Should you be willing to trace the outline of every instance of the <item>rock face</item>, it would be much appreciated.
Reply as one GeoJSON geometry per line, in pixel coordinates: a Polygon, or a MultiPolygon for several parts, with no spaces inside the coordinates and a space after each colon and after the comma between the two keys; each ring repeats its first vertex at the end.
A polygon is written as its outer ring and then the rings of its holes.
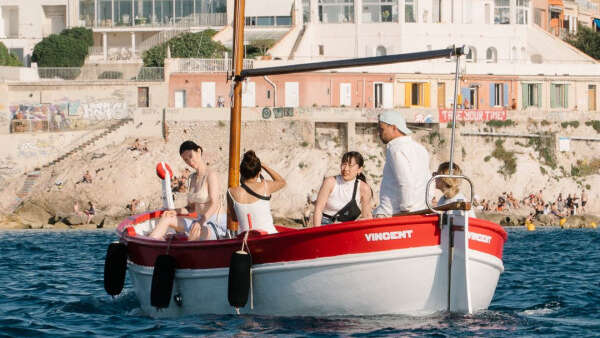
{"type": "MultiPolygon", "coordinates": [[[[125,207],[134,197],[144,203],[136,212],[162,208],[160,183],[155,173],[155,164],[160,161],[168,162],[178,177],[186,167],[178,153],[179,145],[186,140],[192,140],[203,147],[203,158],[218,174],[222,199],[220,212],[225,212],[224,206],[228,169],[228,134],[227,122],[171,121],[169,127],[169,137],[167,142],[160,138],[147,138],[148,153],[128,150],[135,136],[129,140],[100,147],[92,146],[49,169],[43,171],[30,194],[29,199],[15,214],[23,225],[48,224],[51,217],[57,216],[74,225],[81,224],[72,208],[76,200],[83,212],[89,201],[93,201],[97,209],[96,224],[107,215],[107,228],[118,224],[128,213],[125,207]],[[91,170],[93,184],[78,183],[86,170],[91,170]]],[[[377,203],[385,158],[385,147],[377,138],[375,123],[357,123],[355,135],[351,145],[346,144],[345,123],[323,122],[312,122],[282,118],[278,120],[243,122],[241,152],[254,149],[261,160],[279,172],[287,181],[287,186],[273,196],[271,203],[273,215],[290,219],[300,219],[308,196],[315,196],[325,176],[339,174],[340,155],[348,149],[359,151],[365,160],[363,170],[377,203]]],[[[545,197],[552,198],[561,193],[581,193],[581,187],[590,186],[587,211],[594,213],[600,204],[600,175],[596,174],[576,178],[541,163],[539,159],[541,150],[518,138],[504,139],[503,148],[516,157],[516,171],[510,176],[499,175],[498,170],[507,164],[492,156],[498,139],[472,136],[458,136],[455,148],[455,159],[473,183],[478,196],[490,200],[496,199],[503,191],[512,192],[519,198],[543,188],[545,197]]],[[[430,168],[432,172],[441,162],[449,160],[449,139],[447,129],[441,127],[439,131],[417,130],[411,137],[425,146],[431,155],[430,168]]],[[[522,226],[529,211],[511,211],[511,214],[495,213],[478,213],[479,217],[508,226],[522,226]]],[[[577,155],[600,153],[600,143],[585,145],[581,143],[572,143],[577,155]]],[[[574,153],[568,157],[557,153],[559,167],[569,168],[580,159],[574,153]]],[[[559,225],[556,219],[541,218],[536,221],[542,226],[559,225]]],[[[466,130],[485,131],[483,124],[462,125],[466,130]]],[[[22,176],[6,184],[18,190],[22,185],[22,176]]],[[[527,122],[520,121],[517,127],[532,133],[540,130],[529,130],[527,122]]],[[[176,205],[185,204],[185,196],[177,194],[176,205]]],[[[590,222],[574,221],[566,226],[580,226],[590,222]]],[[[468,189],[465,183],[463,193],[468,197],[468,189]]],[[[3,199],[10,194],[0,197],[0,208],[3,199]]]]}

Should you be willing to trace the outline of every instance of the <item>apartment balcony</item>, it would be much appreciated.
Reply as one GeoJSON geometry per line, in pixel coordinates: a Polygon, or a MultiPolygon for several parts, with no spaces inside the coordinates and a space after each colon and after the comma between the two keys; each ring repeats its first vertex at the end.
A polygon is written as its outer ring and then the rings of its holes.
{"type": "Polygon", "coordinates": [[[95,21],[89,17],[80,19],[80,26],[87,27],[99,32],[106,31],[157,31],[167,29],[177,29],[195,27],[218,27],[227,25],[227,13],[197,13],[183,17],[170,17],[154,18],[138,17],[132,18],[126,14],[115,20],[108,18],[95,21]]]}

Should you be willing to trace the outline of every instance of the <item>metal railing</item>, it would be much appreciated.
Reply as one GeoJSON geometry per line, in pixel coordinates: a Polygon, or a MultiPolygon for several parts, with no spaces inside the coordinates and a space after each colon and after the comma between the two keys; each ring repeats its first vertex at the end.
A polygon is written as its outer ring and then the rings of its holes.
{"type": "Polygon", "coordinates": [[[225,26],[227,22],[227,13],[197,13],[183,17],[173,17],[153,18],[139,17],[132,20],[120,20],[114,21],[110,19],[106,19],[98,20],[97,25],[93,27],[94,21],[92,20],[88,20],[81,22],[89,28],[113,28],[136,27],[187,27],[210,26],[225,26]]]}
{"type": "MultiPolygon", "coordinates": [[[[192,73],[215,72],[226,72],[232,70],[232,59],[206,59],[184,58],[180,58],[182,59],[177,59],[176,72],[183,73],[192,73]]],[[[243,59],[243,69],[250,69],[254,68],[254,60],[250,59],[243,59]]]]}
{"type": "Polygon", "coordinates": [[[141,67],[133,77],[132,74],[127,75],[119,70],[114,70],[103,68],[90,68],[68,67],[38,67],[38,75],[41,80],[58,80],[81,81],[115,80],[142,81],[164,81],[164,67],[141,67]]]}

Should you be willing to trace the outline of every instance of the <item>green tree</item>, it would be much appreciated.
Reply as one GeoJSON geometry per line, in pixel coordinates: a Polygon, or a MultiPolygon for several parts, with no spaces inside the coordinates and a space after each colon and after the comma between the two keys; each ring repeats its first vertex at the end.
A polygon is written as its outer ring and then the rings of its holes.
{"type": "Polygon", "coordinates": [[[219,42],[211,39],[217,32],[211,29],[196,33],[185,33],[174,38],[162,44],[156,46],[144,52],[143,57],[145,67],[163,67],[167,52],[167,45],[170,48],[172,57],[177,58],[221,58],[228,49],[219,42]]]}
{"type": "Polygon", "coordinates": [[[564,40],[595,59],[600,59],[600,32],[596,32],[592,29],[579,24],[577,33],[568,37],[564,40]]]}
{"type": "Polygon", "coordinates": [[[37,62],[39,67],[82,67],[88,54],[88,47],[93,45],[93,38],[91,30],[83,27],[76,27],[78,28],[66,29],[59,34],[53,34],[43,39],[35,46],[32,57],[32,61],[37,62]]]}
{"type": "Polygon", "coordinates": [[[1,42],[0,43],[0,66],[16,66],[18,67],[23,66],[16,56],[10,53],[9,52],[5,45],[1,42]]]}
{"type": "Polygon", "coordinates": [[[272,39],[259,39],[252,41],[248,46],[247,44],[246,53],[246,57],[249,58],[253,58],[257,56],[261,56],[265,55],[268,49],[272,47],[275,43],[276,41],[272,39]]]}
{"type": "Polygon", "coordinates": [[[64,30],[59,34],[63,36],[68,36],[76,39],[84,41],[86,45],[90,47],[94,45],[93,34],[92,30],[84,27],[74,27],[76,28],[66,29],[64,30]]]}

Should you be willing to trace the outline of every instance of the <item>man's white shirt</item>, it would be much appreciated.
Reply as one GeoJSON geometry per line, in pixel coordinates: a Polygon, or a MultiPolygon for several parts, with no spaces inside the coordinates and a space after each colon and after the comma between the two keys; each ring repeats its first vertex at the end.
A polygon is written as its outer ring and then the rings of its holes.
{"type": "Polygon", "coordinates": [[[387,143],[386,148],[386,158],[380,190],[380,201],[379,206],[373,211],[373,215],[388,216],[399,213],[426,209],[426,185],[431,176],[429,165],[429,154],[425,148],[420,144],[416,142],[409,136],[402,136],[394,139],[387,143]]]}

